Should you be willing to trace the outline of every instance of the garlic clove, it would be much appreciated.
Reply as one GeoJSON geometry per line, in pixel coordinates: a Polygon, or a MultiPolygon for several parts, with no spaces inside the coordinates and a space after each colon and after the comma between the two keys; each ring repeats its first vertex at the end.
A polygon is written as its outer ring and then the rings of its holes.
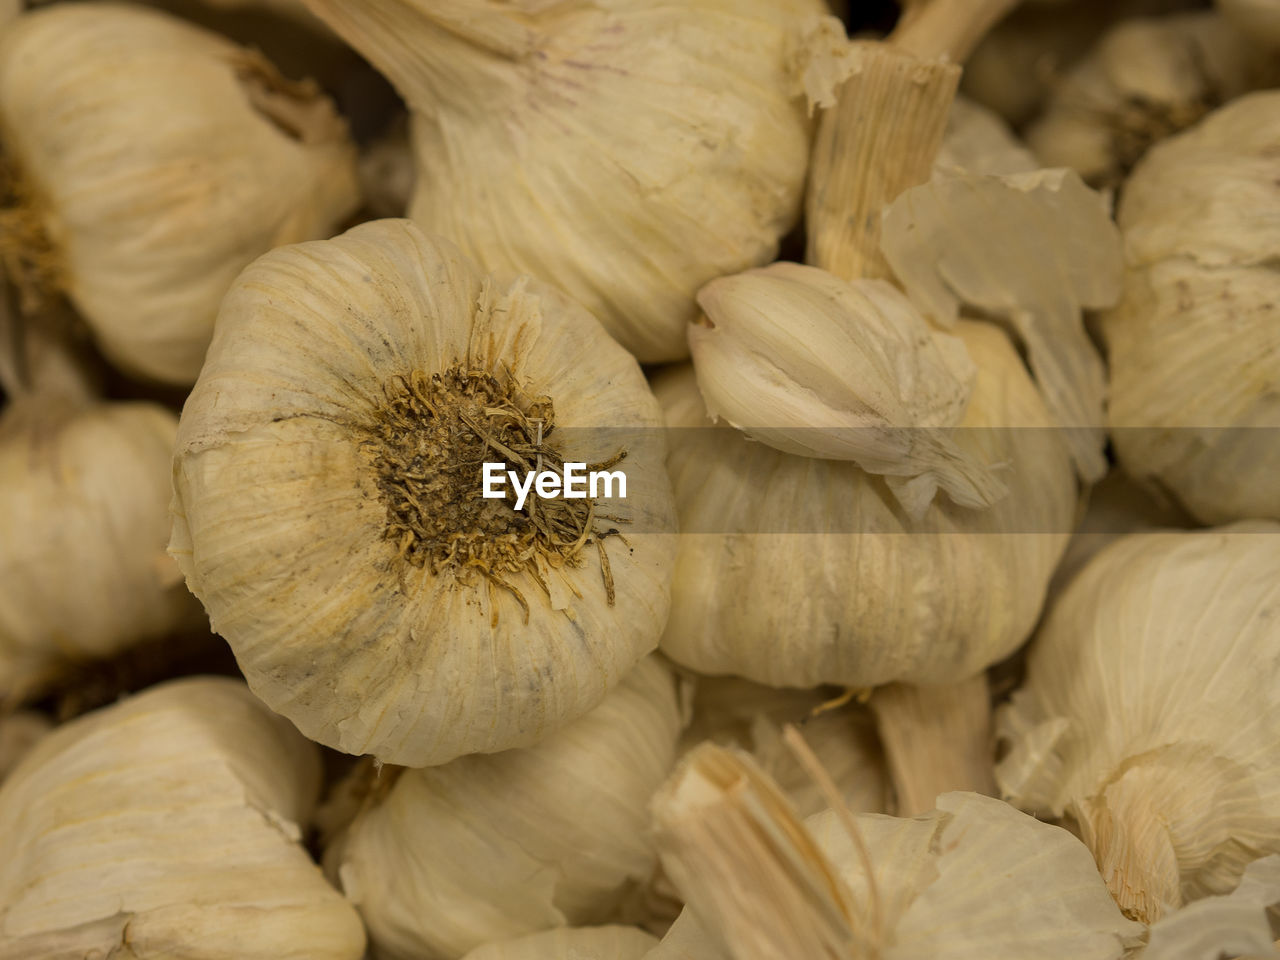
{"type": "Polygon", "coordinates": [[[6,265],[31,296],[65,291],[86,319],[107,356],[129,372],[173,384],[193,383],[205,355],[219,301],[241,268],[274,246],[327,235],[358,203],[353,148],[331,104],[311,86],[287,83],[264,59],[204,29],[159,12],[125,4],[62,4],[25,14],[5,30],[0,45],[0,117],[9,176],[18,178],[18,206],[8,210],[6,265]]]}
{"type": "Polygon", "coordinates": [[[1026,345],[1032,370],[1058,423],[1066,432],[1079,473],[1087,480],[1098,480],[1105,471],[1103,423],[1104,367],[1084,328],[1081,310],[1110,306],[1120,297],[1123,265],[1119,233],[1111,219],[1106,201],[1068,170],[1043,170],[1001,177],[954,173],[906,191],[887,208],[883,220],[883,251],[910,298],[927,318],[947,326],[954,322],[962,303],[1009,322],[1026,345]],[[972,225],[984,225],[975,235],[972,225]]]}
{"type": "Polygon", "coordinates": [[[830,460],[851,460],[871,474],[886,475],[896,496],[914,519],[922,516],[939,485],[962,507],[987,507],[1007,491],[986,466],[966,455],[948,435],[964,418],[975,371],[962,340],[932,331],[903,295],[884,281],[864,280],[847,283],[816,267],[779,263],[763,269],[713,281],[698,294],[708,320],[690,327],[689,336],[699,388],[710,413],[781,452],[830,460]]]}
{"type": "Polygon", "coordinates": [[[120,954],[242,960],[303,956],[317,960],[359,960],[366,941],[355,911],[328,885],[299,842],[320,782],[319,754],[286,721],[268,711],[238,682],[221,678],[194,678],[163,685],[63,726],[44,738],[0,787],[0,957],[81,957],[120,954]]]}
{"type": "Polygon", "coordinates": [[[485,943],[570,924],[603,922],[629,888],[650,875],[655,855],[646,834],[648,799],[671,770],[681,719],[672,671],[655,658],[646,658],[595,709],[534,746],[492,755],[470,756],[423,770],[381,771],[391,784],[373,788],[384,795],[367,803],[354,821],[326,852],[325,864],[360,910],[379,956],[391,958],[455,958],[485,943]]]}
{"type": "Polygon", "coordinates": [[[687,0],[680,2],[497,3],[490,0],[375,0],[355,5],[337,0],[307,0],[309,6],[390,78],[414,112],[411,135],[420,173],[409,215],[427,228],[452,240],[486,269],[530,274],[558,286],[596,315],[614,337],[644,362],[686,357],[685,328],[695,315],[694,293],[709,280],[774,260],[779,239],[798,219],[812,130],[802,102],[793,93],[790,50],[808,16],[826,12],[822,0],[687,0]]]}

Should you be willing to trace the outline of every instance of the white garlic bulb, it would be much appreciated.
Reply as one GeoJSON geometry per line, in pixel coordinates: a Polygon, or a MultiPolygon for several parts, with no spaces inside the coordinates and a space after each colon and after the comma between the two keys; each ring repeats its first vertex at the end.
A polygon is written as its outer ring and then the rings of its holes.
{"type": "Polygon", "coordinates": [[[129,372],[175,384],[194,382],[208,345],[219,301],[240,269],[273,246],[327,235],[357,204],[354,150],[331,104],[310,86],[287,83],[263,58],[203,29],[154,10],[112,3],[67,3],[28,13],[7,28],[0,39],[0,125],[8,174],[16,181],[17,204],[5,221],[7,264],[31,293],[65,292],[84,316],[108,357],[129,372]]]}
{"type": "Polygon", "coordinates": [[[658,944],[657,938],[637,928],[618,926],[584,928],[558,928],[508,940],[483,945],[467,953],[464,960],[576,960],[644,960],[658,944]]]}
{"type": "Polygon", "coordinates": [[[574,4],[483,0],[306,0],[310,7],[388,76],[414,111],[412,133],[419,174],[409,215],[431,231],[451,239],[486,269],[527,273],[554,284],[588,308],[622,344],[645,362],[686,357],[685,327],[695,316],[694,292],[708,280],[772,261],[780,238],[798,218],[811,130],[790,66],[791,46],[807,16],[826,12],[821,0],[600,0],[574,4]]]}
{"type": "Polygon", "coordinates": [[[670,657],[705,674],[735,674],[770,686],[873,685],[892,681],[947,682],[975,673],[1015,649],[1028,635],[1038,616],[1047,583],[1073,524],[1077,493],[1069,456],[1030,378],[1005,334],[989,324],[964,321],[955,327],[979,372],[956,443],[981,462],[1009,464],[1001,474],[1011,493],[987,510],[973,511],[936,499],[920,522],[909,520],[883,482],[850,463],[791,456],[750,441],[731,428],[711,428],[690,369],[664,371],[654,383],[673,435],[669,463],[682,529],[674,579],[672,612],[661,646],[670,657]]]}
{"type": "Polygon", "coordinates": [[[1119,213],[1127,260],[1124,300],[1100,319],[1110,361],[1110,429],[1121,465],[1136,480],[1172,496],[1204,523],[1259,517],[1280,518],[1280,432],[1280,326],[1275,319],[1275,305],[1280,295],[1278,201],[1272,158],[1280,146],[1280,93],[1269,91],[1240,98],[1185,133],[1155,147],[1127,183],[1119,213]]]}
{"type": "Polygon", "coordinates": [[[1280,765],[1273,732],[1280,719],[1280,524],[1255,521],[1216,530],[1136,534],[1116,542],[1097,555],[1063,592],[1029,651],[1026,684],[999,715],[999,730],[1012,746],[996,772],[1001,788],[1018,806],[1043,816],[1072,817],[1094,854],[1104,879],[1125,911],[1149,923],[1189,900],[1230,891],[1252,859],[1280,851],[1280,765]]]}
{"type": "Polygon", "coordinates": [[[1070,166],[1095,186],[1117,186],[1151,145],[1193,124],[1213,108],[1245,93],[1280,82],[1280,66],[1269,52],[1217,12],[1190,12],[1157,17],[1126,20],[1107,31],[1094,47],[1057,85],[1042,115],[1027,130],[1028,144],[1046,166],[1070,166]]]}
{"type": "Polygon", "coordinates": [[[183,585],[180,572],[165,551],[169,523],[170,473],[177,423],[174,414],[154,403],[79,403],[37,395],[16,403],[0,420],[0,700],[37,692],[66,662],[113,655],[142,641],[161,639],[199,616],[198,606],[183,585]]]}
{"type": "Polygon", "coordinates": [[[359,960],[366,941],[355,910],[327,883],[298,841],[319,787],[319,753],[285,721],[266,710],[238,681],[201,677],[166,684],[63,726],[43,740],[0,787],[0,958],[181,957],[193,960],[359,960]]]}
{"type": "Polygon", "coordinates": [[[668,611],[674,517],[658,408],[636,363],[580,306],[527,278],[504,282],[483,274],[446,241],[430,239],[410,221],[384,220],[362,225],[335,239],[276,250],[246,269],[225,298],[206,366],[182,413],[175,459],[173,552],[217,631],[229,641],[252,689],[311,738],[343,751],[417,767],[464,755],[530,745],[592,708],[657,641],[668,611]],[[482,461],[508,467],[528,493],[538,462],[549,472],[574,461],[620,474],[572,500],[537,491],[515,499],[507,485],[485,499],[482,461]]]}
{"type": "Polygon", "coordinates": [[[1063,829],[1041,823],[998,800],[967,793],[945,793],[931,813],[910,820],[827,810],[801,821],[766,776],[745,756],[707,745],[686,758],[653,803],[658,842],[664,864],[685,896],[696,921],[737,960],[812,957],[853,960],[871,956],[892,960],[1118,960],[1140,940],[1141,926],[1124,918],[1102,884],[1085,846],[1063,829]]]}
{"type": "Polygon", "coordinates": [[[534,746],[497,754],[462,757],[448,764],[419,770],[382,770],[383,783],[325,857],[326,867],[361,913],[380,957],[422,959],[457,958],[484,943],[564,925],[602,922],[617,907],[628,887],[645,881],[654,867],[655,854],[646,833],[649,799],[671,770],[681,721],[675,682],[670,669],[651,656],[640,663],[594,710],[534,746]]]}

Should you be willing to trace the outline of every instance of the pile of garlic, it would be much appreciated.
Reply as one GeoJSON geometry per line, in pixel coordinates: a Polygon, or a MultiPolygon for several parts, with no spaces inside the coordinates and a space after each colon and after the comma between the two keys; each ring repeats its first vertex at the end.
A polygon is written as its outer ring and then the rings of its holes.
{"type": "Polygon", "coordinates": [[[894,16],[823,0],[0,0],[0,959],[284,960],[1277,960],[1280,956],[1280,403],[1275,278],[1280,99],[1275,0],[996,0],[901,0],[894,16]]]}

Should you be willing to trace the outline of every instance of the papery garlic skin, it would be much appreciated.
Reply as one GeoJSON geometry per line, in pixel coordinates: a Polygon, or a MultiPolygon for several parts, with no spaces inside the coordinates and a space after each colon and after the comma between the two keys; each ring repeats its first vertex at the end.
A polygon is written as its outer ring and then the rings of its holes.
{"type": "Polygon", "coordinates": [[[107,657],[141,641],[159,639],[199,617],[199,608],[181,582],[181,574],[165,550],[169,522],[170,468],[178,422],[171,412],[153,403],[108,403],[68,409],[44,400],[12,408],[0,424],[0,696],[20,695],[24,684],[35,683],[65,661],[107,657]]]}
{"type": "Polygon", "coordinates": [[[637,928],[618,926],[587,928],[560,928],[500,942],[487,944],[467,953],[464,960],[564,960],[577,957],[605,960],[644,960],[658,944],[657,938],[637,928]]]}
{"type": "Polygon", "coordinates": [[[1110,361],[1110,429],[1121,464],[1137,481],[1172,495],[1203,523],[1219,523],[1255,517],[1280,518],[1280,486],[1274,481],[1280,468],[1280,327],[1273,314],[1280,295],[1280,237],[1273,157],[1280,146],[1280,93],[1264,92],[1240,98],[1188,131],[1155,147],[1127,183],[1118,217],[1125,239],[1127,267],[1124,300],[1100,319],[1110,361]]]}
{"type": "Polygon", "coordinates": [[[989,324],[963,321],[956,328],[978,370],[973,395],[956,441],[985,463],[1005,462],[1009,496],[984,511],[970,511],[938,499],[918,523],[908,520],[883,482],[852,464],[785,455],[726,428],[711,429],[691,369],[664,371],[653,384],[669,423],[675,430],[668,464],[676,493],[682,531],[673,584],[672,614],[661,643],[664,653],[701,673],[738,675],[766,685],[808,687],[826,683],[865,687],[893,681],[948,682],[975,673],[1018,647],[1037,620],[1046,585],[1071,529],[1078,493],[1065,445],[1007,336],[989,324]]]}
{"type": "Polygon", "coordinates": [[[192,384],[204,358],[219,302],[240,269],[274,246],[328,235],[357,205],[354,149],[331,105],[314,91],[303,92],[282,80],[262,58],[210,32],[160,12],[113,3],[63,4],[26,14],[5,30],[0,42],[0,129],[7,159],[30,189],[52,263],[53,283],[74,301],[109,359],[130,373],[174,384],[192,384]]]}
{"type": "Polygon", "coordinates": [[[706,281],[774,260],[779,239],[798,218],[812,132],[803,101],[795,94],[789,59],[805,18],[826,12],[821,0],[596,0],[581,4],[440,0],[306,0],[310,7],[391,79],[414,112],[411,133],[420,173],[409,215],[431,231],[449,238],[486,269],[530,274],[557,286],[590,310],[616,339],[646,363],[686,357],[685,328],[697,313],[693,295],[706,281]]]}
{"type": "Polygon", "coordinates": [[[459,957],[482,944],[568,924],[584,924],[606,920],[629,886],[646,880],[656,859],[647,835],[649,798],[669,773],[682,720],[672,671],[655,658],[646,658],[595,709],[534,746],[493,755],[463,757],[443,766],[400,772],[384,798],[367,806],[325,856],[326,867],[360,910],[380,957],[422,960],[459,957]]]}
{"type": "Polygon", "coordinates": [[[166,684],[67,724],[44,739],[0,788],[0,958],[74,960],[88,956],[179,957],[195,960],[357,960],[364,954],[365,936],[354,910],[330,887],[299,842],[320,784],[319,753],[284,720],[272,714],[237,680],[199,677],[166,684]]]}
{"type": "Polygon", "coordinates": [[[1131,914],[1150,923],[1187,901],[1232,890],[1249,861],[1280,850],[1280,766],[1273,732],[1280,719],[1280,627],[1280,525],[1255,520],[1217,530],[1139,534],[1124,538],[1098,554],[1062,593],[1029,651],[1026,684],[998,716],[998,729],[1011,747],[996,773],[1002,789],[1018,806],[1042,816],[1073,817],[1118,902],[1131,914]]]}
{"type": "MultiPolygon", "coordinates": [[[[335,239],[276,250],[245,270],[225,299],[205,368],[183,411],[174,465],[175,513],[171,549],[218,632],[229,641],[253,691],[312,738],[340,750],[412,766],[442,763],[462,754],[531,745],[592,708],[657,641],[668,610],[675,523],[658,408],[637,364],[582,308],[528,278],[501,282],[480,272],[448,242],[429,238],[409,220],[366,223],[335,239]],[[564,442],[547,438],[566,460],[596,463],[625,450],[626,496],[615,490],[592,501],[601,523],[587,524],[569,562],[556,559],[539,538],[518,571],[443,559],[411,562],[395,524],[444,524],[445,534],[481,551],[503,549],[499,534],[451,517],[471,504],[488,504],[483,522],[528,524],[502,500],[481,500],[480,464],[466,455],[456,490],[445,499],[405,488],[432,423],[420,415],[402,423],[388,414],[388,404],[407,402],[409,382],[465,368],[498,384],[520,403],[548,397],[564,442]],[[405,513],[414,497],[428,504],[405,513]],[[379,439],[394,427],[401,440],[379,439]]],[[[463,407],[451,400],[441,406],[445,420],[463,407]]],[[[493,430],[497,411],[475,410],[493,430]]]]}
{"type": "Polygon", "coordinates": [[[933,330],[899,291],[886,281],[864,279],[848,283],[816,267],[778,262],[769,267],[715,280],[698,293],[706,318],[688,328],[695,374],[709,413],[778,450],[795,455],[855,462],[869,473],[883,475],[908,514],[918,520],[941,486],[955,503],[972,508],[986,507],[1007,492],[987,465],[963,454],[949,434],[962,421],[970,396],[975,369],[960,339],[933,330]]]}

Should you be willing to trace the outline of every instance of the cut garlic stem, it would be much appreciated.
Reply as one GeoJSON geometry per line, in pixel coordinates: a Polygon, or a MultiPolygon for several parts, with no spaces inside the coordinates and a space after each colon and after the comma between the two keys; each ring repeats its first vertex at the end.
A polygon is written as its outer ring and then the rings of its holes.
{"type": "Polygon", "coordinates": [[[870,699],[896,795],[896,815],[907,818],[933,810],[938,794],[960,790],[996,796],[990,699],[986,673],[956,683],[935,685],[891,684],[877,688],[870,699]]]}
{"type": "Polygon", "coordinates": [[[1021,0],[934,0],[910,5],[889,39],[894,45],[923,59],[946,59],[962,64],[991,28],[1017,5],[1021,0]]]}

